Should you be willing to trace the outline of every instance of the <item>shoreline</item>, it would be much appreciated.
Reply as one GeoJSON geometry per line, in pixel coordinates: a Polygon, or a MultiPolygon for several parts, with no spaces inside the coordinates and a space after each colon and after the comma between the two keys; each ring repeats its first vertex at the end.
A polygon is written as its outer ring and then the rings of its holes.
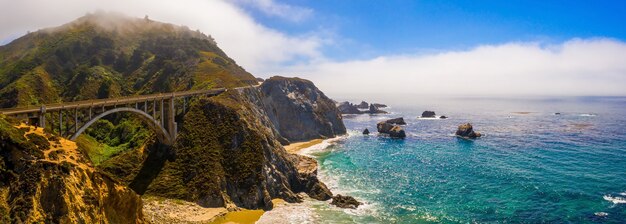
{"type": "MultiPolygon", "coordinates": [[[[234,211],[229,211],[225,208],[205,208],[193,203],[180,200],[163,198],[151,196],[141,197],[144,204],[144,214],[152,223],[169,223],[173,222],[182,223],[196,223],[200,222],[204,223],[217,224],[234,223],[253,224],[260,220],[267,212],[261,209],[255,210],[251,210],[239,208],[234,211]]],[[[329,139],[314,139],[312,140],[292,143],[289,145],[283,146],[288,153],[293,154],[310,157],[302,154],[303,150],[322,144],[329,139]]],[[[277,198],[272,199],[274,209],[290,204],[281,199],[277,198]]],[[[314,168],[317,169],[317,163],[314,168]]]]}
{"type": "MultiPolygon", "coordinates": [[[[243,209],[238,211],[226,211],[222,213],[215,214],[215,216],[207,223],[214,224],[237,223],[255,223],[261,219],[261,217],[267,213],[267,211],[259,210],[247,210],[243,209]]],[[[326,139],[315,139],[307,141],[295,142],[285,146],[283,146],[288,153],[293,154],[302,155],[301,152],[305,149],[318,145],[323,143],[326,139]]],[[[271,200],[274,204],[274,209],[287,205],[288,203],[281,199],[277,198],[271,200]]],[[[315,168],[317,169],[317,165],[315,168]]]]}
{"type": "Polygon", "coordinates": [[[292,154],[300,154],[300,152],[307,148],[312,147],[316,145],[318,145],[324,142],[325,139],[314,139],[312,140],[299,142],[295,142],[288,145],[283,146],[287,152],[291,153],[292,154]]]}

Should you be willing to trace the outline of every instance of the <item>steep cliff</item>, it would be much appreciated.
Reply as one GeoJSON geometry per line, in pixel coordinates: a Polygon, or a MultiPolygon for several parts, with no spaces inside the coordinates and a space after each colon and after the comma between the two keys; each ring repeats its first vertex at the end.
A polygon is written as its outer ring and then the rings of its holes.
{"type": "Polygon", "coordinates": [[[333,102],[310,81],[297,78],[288,78],[276,76],[264,81],[260,87],[262,95],[262,105],[265,109],[273,125],[278,131],[280,135],[290,141],[301,141],[319,138],[329,138],[346,133],[346,129],[344,125],[339,111],[333,102]]]}
{"type": "Polygon", "coordinates": [[[0,117],[0,223],[143,223],[141,199],[131,190],[93,168],[74,143],[49,134],[44,134],[42,130],[28,127],[16,128],[0,117]]]}
{"type": "Polygon", "coordinates": [[[185,117],[185,122],[175,145],[175,160],[165,165],[162,171],[149,187],[146,194],[182,199],[195,202],[204,206],[216,206],[272,209],[271,199],[280,198],[290,202],[297,202],[301,200],[295,193],[306,192],[312,197],[324,200],[330,198],[331,194],[322,183],[317,180],[315,174],[307,173],[299,173],[296,166],[300,160],[300,156],[288,154],[276,139],[270,121],[262,108],[255,105],[262,100],[259,92],[253,88],[230,92],[219,97],[204,99],[194,102],[185,117]]]}

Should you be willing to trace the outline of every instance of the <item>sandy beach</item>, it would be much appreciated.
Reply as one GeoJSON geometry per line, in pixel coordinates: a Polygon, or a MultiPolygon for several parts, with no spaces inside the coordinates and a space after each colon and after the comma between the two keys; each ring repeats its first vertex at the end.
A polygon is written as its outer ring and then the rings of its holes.
{"type": "Polygon", "coordinates": [[[323,142],[323,139],[315,139],[310,141],[298,142],[292,143],[289,145],[284,146],[285,150],[288,150],[286,151],[293,154],[297,154],[303,149],[308,148],[321,143],[323,142]]]}

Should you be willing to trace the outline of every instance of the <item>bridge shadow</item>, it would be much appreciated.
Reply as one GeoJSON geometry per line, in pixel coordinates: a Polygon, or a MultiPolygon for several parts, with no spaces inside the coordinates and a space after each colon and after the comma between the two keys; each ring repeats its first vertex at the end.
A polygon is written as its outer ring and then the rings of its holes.
{"type": "Polygon", "coordinates": [[[163,144],[157,141],[148,147],[148,155],[144,161],[140,170],[129,185],[129,189],[130,188],[140,195],[144,194],[149,186],[153,181],[159,174],[165,165],[168,160],[170,161],[174,159],[174,154],[171,146],[163,144]]]}

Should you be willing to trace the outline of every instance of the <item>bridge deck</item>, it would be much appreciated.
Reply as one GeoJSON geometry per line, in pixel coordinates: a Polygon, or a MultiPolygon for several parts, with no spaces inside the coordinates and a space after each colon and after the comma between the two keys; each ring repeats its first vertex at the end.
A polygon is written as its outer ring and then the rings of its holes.
{"type": "MultiPolygon", "coordinates": [[[[183,97],[197,95],[217,95],[227,90],[224,88],[218,88],[220,89],[203,90],[187,91],[167,93],[161,93],[145,95],[131,96],[112,98],[88,100],[69,102],[45,104],[46,111],[62,110],[78,108],[98,107],[120,105],[132,103],[137,103],[147,101],[183,97]]],[[[0,114],[8,115],[40,112],[41,106],[26,106],[28,107],[23,107],[0,109],[0,114]]]]}

